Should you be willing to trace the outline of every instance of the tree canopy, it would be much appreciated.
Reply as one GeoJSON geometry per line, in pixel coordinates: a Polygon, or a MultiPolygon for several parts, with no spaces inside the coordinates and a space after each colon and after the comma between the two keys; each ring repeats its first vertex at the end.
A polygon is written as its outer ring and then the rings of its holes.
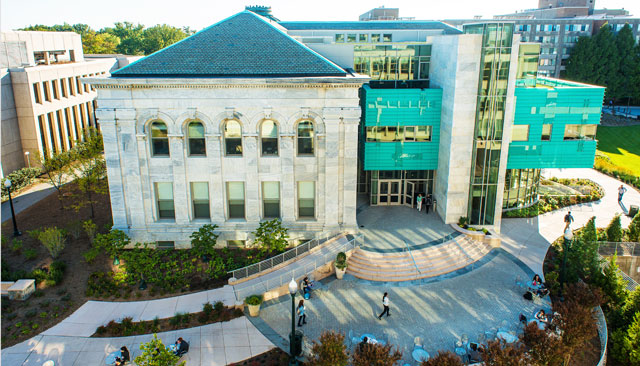
{"type": "Polygon", "coordinates": [[[172,44],[191,35],[196,32],[187,27],[179,28],[164,24],[146,28],[141,24],[135,24],[127,21],[123,22],[116,22],[113,27],[106,27],[96,31],[86,24],[77,24],[71,25],[67,23],[60,25],[31,25],[20,30],[29,31],[41,31],[76,32],[82,36],[83,52],[87,54],[112,54],[117,53],[129,55],[148,55],[172,44]]]}

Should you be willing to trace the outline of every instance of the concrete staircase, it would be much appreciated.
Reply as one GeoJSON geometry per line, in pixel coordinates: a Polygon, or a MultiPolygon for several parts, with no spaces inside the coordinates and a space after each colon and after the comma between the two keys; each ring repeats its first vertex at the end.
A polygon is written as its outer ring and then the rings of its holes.
{"type": "Polygon", "coordinates": [[[433,246],[407,252],[378,253],[357,248],[348,261],[347,273],[359,278],[372,281],[405,281],[433,277],[449,273],[462,268],[479,260],[489,253],[492,248],[482,242],[474,240],[464,235],[460,235],[452,240],[433,246]]]}

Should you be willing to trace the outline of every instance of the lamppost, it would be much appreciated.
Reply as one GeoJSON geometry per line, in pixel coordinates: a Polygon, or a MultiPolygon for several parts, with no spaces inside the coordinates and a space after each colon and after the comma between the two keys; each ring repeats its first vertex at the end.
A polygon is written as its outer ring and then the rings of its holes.
{"type": "Polygon", "coordinates": [[[18,230],[16,222],[14,209],[12,201],[11,192],[11,187],[12,183],[9,179],[5,179],[4,185],[8,192],[10,207],[12,216],[12,220],[14,229],[14,236],[20,236],[21,234],[22,233],[18,230]]]}
{"type": "Polygon", "coordinates": [[[570,228],[567,228],[564,233],[563,250],[563,259],[560,288],[561,293],[562,293],[566,279],[566,267],[567,255],[572,243],[573,234],[570,228]]]}
{"type": "Polygon", "coordinates": [[[298,365],[295,355],[295,349],[294,345],[295,337],[295,296],[297,292],[298,288],[297,284],[292,276],[292,279],[288,286],[289,292],[291,296],[291,300],[292,308],[291,316],[292,322],[290,338],[290,361],[289,365],[294,366],[298,365]]]}
{"type": "Polygon", "coordinates": [[[25,153],[28,163],[28,167],[30,168],[30,153],[31,152],[27,151],[25,153]]]}

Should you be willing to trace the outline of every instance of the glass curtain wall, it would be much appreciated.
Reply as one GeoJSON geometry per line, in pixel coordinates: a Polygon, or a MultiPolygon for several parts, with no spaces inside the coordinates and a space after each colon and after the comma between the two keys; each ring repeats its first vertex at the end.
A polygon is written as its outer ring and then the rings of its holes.
{"type": "Polygon", "coordinates": [[[528,206],[534,203],[538,200],[538,190],[540,179],[540,169],[506,169],[505,188],[503,200],[503,209],[518,208],[528,206]]]}
{"type": "Polygon", "coordinates": [[[466,34],[483,34],[482,45],[481,71],[479,84],[475,128],[475,137],[473,149],[473,162],[471,170],[471,182],[468,212],[470,223],[480,225],[494,225],[501,146],[502,148],[504,117],[510,64],[513,30],[513,24],[503,23],[489,23],[468,25],[463,28],[466,34]]]}
{"type": "Polygon", "coordinates": [[[370,87],[388,87],[392,88],[401,87],[413,88],[420,87],[428,87],[429,69],[431,49],[431,45],[415,45],[398,44],[394,45],[360,45],[354,46],[354,70],[359,73],[367,75],[371,77],[370,87]]]}

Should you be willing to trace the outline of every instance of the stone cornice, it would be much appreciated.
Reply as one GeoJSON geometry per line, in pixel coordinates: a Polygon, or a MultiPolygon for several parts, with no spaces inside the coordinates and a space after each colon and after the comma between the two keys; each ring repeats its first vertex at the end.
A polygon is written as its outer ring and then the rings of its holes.
{"type": "Polygon", "coordinates": [[[248,84],[95,84],[91,83],[97,89],[250,89],[273,88],[293,88],[298,89],[331,88],[360,88],[363,83],[348,83],[344,84],[322,83],[307,83],[303,84],[291,83],[248,84]]]}

